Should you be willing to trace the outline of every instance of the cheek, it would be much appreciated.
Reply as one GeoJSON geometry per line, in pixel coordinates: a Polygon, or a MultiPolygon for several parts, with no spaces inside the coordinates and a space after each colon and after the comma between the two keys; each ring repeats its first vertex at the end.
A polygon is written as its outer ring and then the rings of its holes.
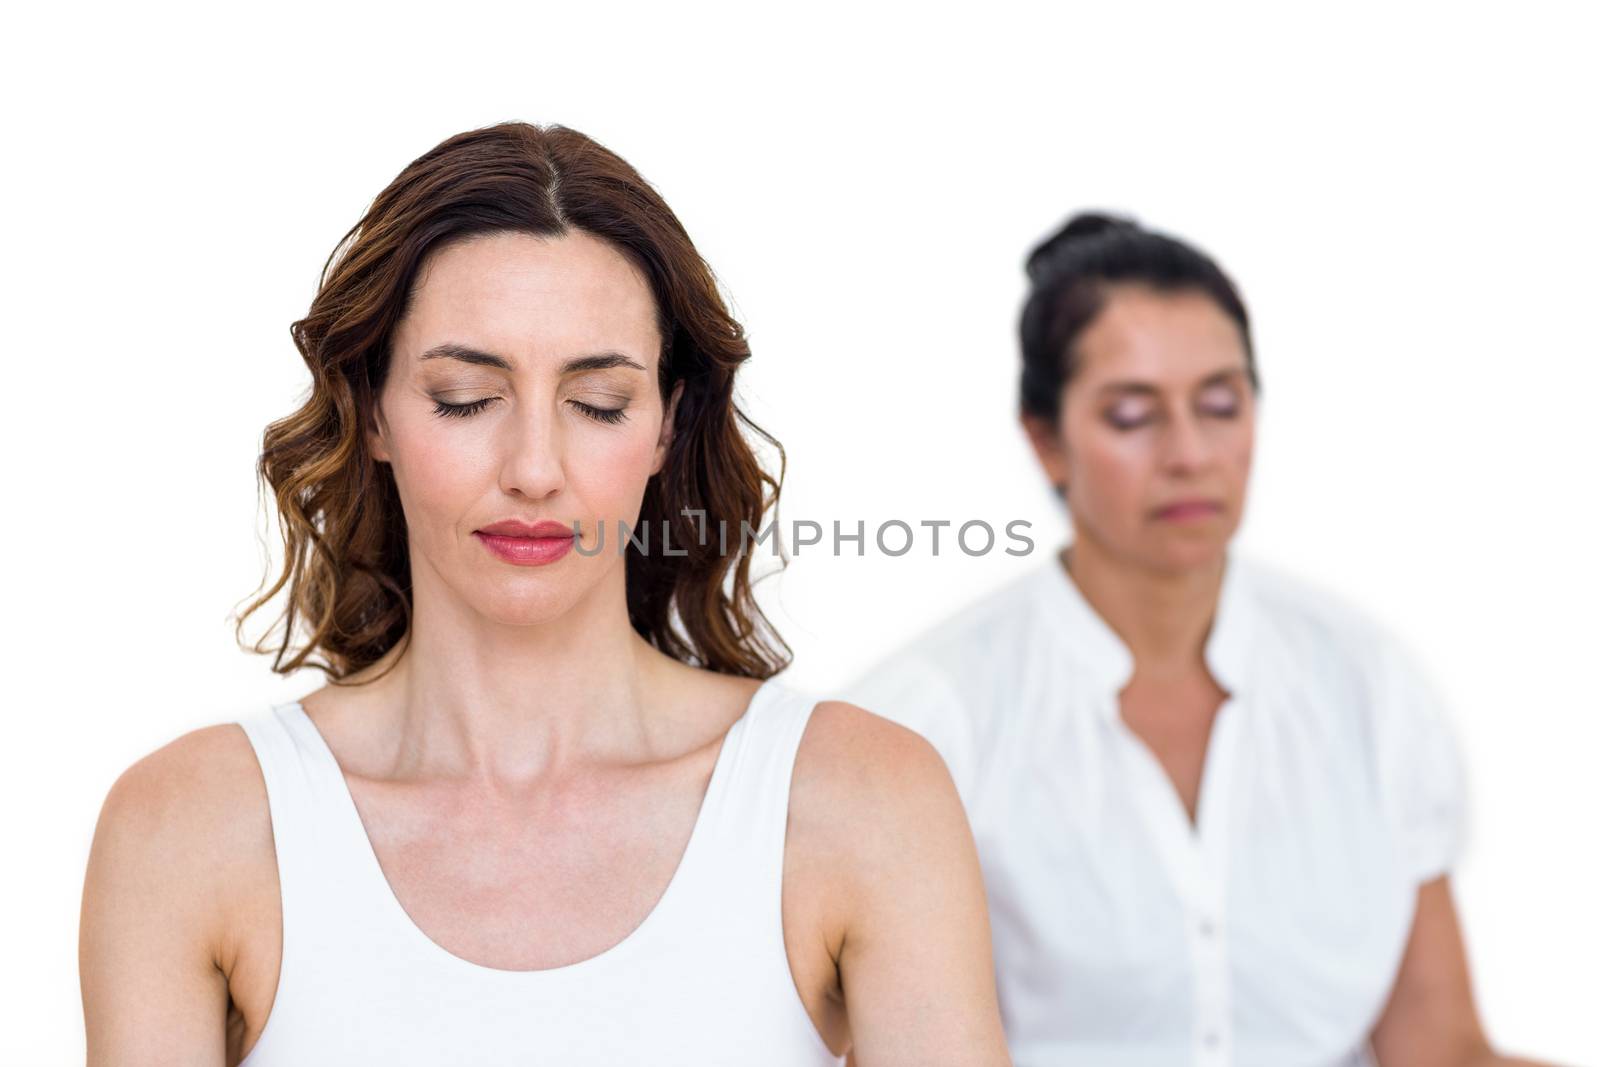
{"type": "Polygon", "coordinates": [[[609,517],[625,517],[636,513],[654,463],[659,423],[657,418],[641,418],[629,426],[604,427],[584,432],[568,451],[567,462],[568,485],[589,509],[609,517]]]}
{"type": "Polygon", "coordinates": [[[457,431],[435,416],[413,413],[407,415],[403,424],[394,424],[393,465],[395,478],[408,512],[408,525],[427,525],[419,521],[429,514],[459,514],[463,509],[457,505],[472,497],[484,478],[493,476],[492,453],[477,436],[457,431]]]}
{"type": "Polygon", "coordinates": [[[1079,443],[1068,453],[1073,459],[1072,492],[1103,511],[1138,513],[1156,465],[1151,436],[1137,432],[1125,434],[1107,430],[1079,434],[1079,443]]]}
{"type": "Polygon", "coordinates": [[[1252,464],[1254,444],[1254,420],[1244,420],[1232,428],[1223,442],[1222,454],[1225,459],[1226,466],[1236,483],[1242,483],[1247,479],[1252,464]]]}

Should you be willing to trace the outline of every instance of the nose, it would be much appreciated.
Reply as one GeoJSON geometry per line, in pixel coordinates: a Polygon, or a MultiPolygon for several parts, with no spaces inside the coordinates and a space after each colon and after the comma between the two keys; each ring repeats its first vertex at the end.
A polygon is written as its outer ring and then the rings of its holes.
{"type": "Polygon", "coordinates": [[[500,486],[503,491],[536,500],[547,498],[561,491],[565,483],[563,440],[559,420],[552,411],[506,421],[506,438],[500,446],[504,449],[500,464],[500,486]]]}
{"type": "Polygon", "coordinates": [[[1164,462],[1170,473],[1179,474],[1190,474],[1204,469],[1214,458],[1213,444],[1197,416],[1193,412],[1183,411],[1175,415],[1168,424],[1168,431],[1164,436],[1164,462]]]}

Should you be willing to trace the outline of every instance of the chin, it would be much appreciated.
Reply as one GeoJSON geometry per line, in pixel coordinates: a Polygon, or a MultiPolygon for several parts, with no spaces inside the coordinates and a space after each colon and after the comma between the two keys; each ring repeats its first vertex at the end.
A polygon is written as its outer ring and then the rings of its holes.
{"type": "Polygon", "coordinates": [[[1223,563],[1231,538],[1231,531],[1216,530],[1207,532],[1196,531],[1163,537],[1152,549],[1148,557],[1153,568],[1162,572],[1175,574],[1208,569],[1223,563]]]}
{"type": "Polygon", "coordinates": [[[492,588],[480,588],[472,599],[477,612],[499,624],[509,626],[534,626],[553,622],[570,613],[581,598],[583,592],[571,576],[558,577],[552,574],[533,581],[502,582],[492,588]]]}
{"type": "Polygon", "coordinates": [[[481,613],[497,625],[509,627],[536,627],[556,622],[569,613],[571,604],[549,605],[530,605],[523,602],[514,605],[500,604],[489,605],[482,609],[481,613]]]}

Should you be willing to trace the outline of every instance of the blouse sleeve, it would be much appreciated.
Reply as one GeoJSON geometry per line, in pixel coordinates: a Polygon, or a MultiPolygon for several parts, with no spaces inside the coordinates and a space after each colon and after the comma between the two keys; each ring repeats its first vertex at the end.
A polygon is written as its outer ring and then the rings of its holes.
{"type": "Polygon", "coordinates": [[[941,669],[922,655],[900,654],[883,661],[847,685],[842,694],[843,699],[917,732],[933,745],[949,769],[963,803],[970,805],[975,767],[973,725],[955,687],[941,669]]]}
{"type": "Polygon", "coordinates": [[[1420,884],[1448,873],[1458,860],[1464,840],[1466,816],[1464,772],[1460,751],[1444,705],[1432,682],[1406,647],[1391,635],[1383,635],[1378,658],[1378,690],[1380,694],[1377,728],[1384,783],[1396,821],[1402,856],[1415,882],[1420,884]]]}

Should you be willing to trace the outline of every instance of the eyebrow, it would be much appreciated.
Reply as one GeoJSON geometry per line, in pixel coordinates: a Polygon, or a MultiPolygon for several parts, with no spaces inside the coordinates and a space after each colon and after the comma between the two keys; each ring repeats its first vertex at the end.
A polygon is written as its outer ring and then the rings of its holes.
{"type": "MultiPolygon", "coordinates": [[[[1145,382],[1135,381],[1107,383],[1100,388],[1100,394],[1121,393],[1128,393],[1144,395],[1159,395],[1161,391],[1158,387],[1145,382]]],[[[1200,381],[1194,388],[1203,388],[1232,379],[1248,377],[1244,368],[1231,367],[1212,373],[1200,381]]]]}
{"type": "MultiPolygon", "coordinates": [[[[505,371],[513,370],[513,364],[502,356],[454,343],[443,343],[429,348],[420,355],[419,361],[446,358],[453,359],[474,365],[485,366],[505,371]]],[[[577,372],[609,369],[617,367],[628,367],[643,371],[648,369],[632,358],[617,352],[601,352],[569,359],[561,365],[560,371],[563,375],[577,372]]]]}

